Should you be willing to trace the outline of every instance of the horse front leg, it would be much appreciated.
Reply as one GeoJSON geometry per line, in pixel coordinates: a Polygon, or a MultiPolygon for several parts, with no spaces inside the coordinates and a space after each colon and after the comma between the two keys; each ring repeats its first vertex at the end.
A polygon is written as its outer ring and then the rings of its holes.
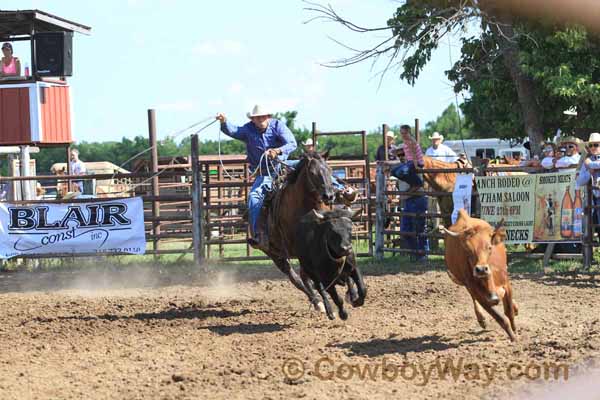
{"type": "Polygon", "coordinates": [[[321,306],[320,308],[318,304],[320,303],[314,291],[310,285],[304,285],[301,279],[291,266],[287,259],[278,259],[274,260],[277,267],[285,274],[286,274],[293,285],[307,295],[309,300],[316,310],[321,311],[321,306]]]}

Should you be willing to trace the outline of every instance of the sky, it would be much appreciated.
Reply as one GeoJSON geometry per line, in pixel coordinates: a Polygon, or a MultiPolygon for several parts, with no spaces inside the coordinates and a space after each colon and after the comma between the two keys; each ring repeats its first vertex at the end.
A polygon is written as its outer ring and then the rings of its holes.
{"type": "MultiPolygon", "coordinates": [[[[233,122],[240,125],[247,122],[246,113],[258,102],[274,112],[298,110],[297,125],[309,127],[314,120],[321,131],[373,130],[385,123],[392,125],[410,123],[419,117],[422,125],[438,116],[455,98],[444,71],[450,68],[451,52],[458,54],[458,48],[446,46],[437,51],[416,85],[412,87],[399,79],[399,71],[389,71],[380,84],[378,72],[385,66],[382,61],[373,67],[370,62],[339,69],[326,68],[319,64],[349,56],[351,52],[333,41],[332,38],[363,49],[392,33],[355,34],[332,22],[321,21],[305,22],[316,15],[303,9],[308,5],[300,0],[219,0],[106,0],[100,1],[60,0],[2,0],[2,10],[37,9],[92,27],[92,36],[75,34],[73,76],[68,80],[71,87],[74,115],[73,128],[76,141],[107,141],[147,134],[147,109],[156,108],[159,140],[192,124],[222,112],[233,122]]],[[[380,27],[392,16],[399,2],[390,0],[327,0],[341,15],[361,26],[380,27]]],[[[25,62],[29,59],[28,44],[19,43],[14,52],[25,62]]],[[[200,139],[217,139],[218,129],[215,125],[200,133],[200,139]]]]}

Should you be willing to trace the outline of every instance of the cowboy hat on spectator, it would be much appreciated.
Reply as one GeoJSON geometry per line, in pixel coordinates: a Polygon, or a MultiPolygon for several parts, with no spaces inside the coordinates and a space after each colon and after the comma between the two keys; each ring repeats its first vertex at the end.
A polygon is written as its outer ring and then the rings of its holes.
{"type": "Polygon", "coordinates": [[[444,136],[442,135],[438,132],[434,132],[429,138],[431,140],[440,139],[442,141],[444,140],[444,136]]]}
{"type": "Polygon", "coordinates": [[[592,133],[591,133],[587,142],[588,143],[600,143],[600,133],[596,132],[592,133]]]}
{"type": "Polygon", "coordinates": [[[252,110],[252,111],[247,113],[247,117],[250,118],[260,116],[270,116],[273,114],[265,108],[260,105],[255,105],[252,110]]]}
{"type": "Polygon", "coordinates": [[[580,139],[574,136],[568,136],[561,139],[559,145],[560,147],[564,147],[567,144],[573,144],[577,145],[579,152],[582,152],[584,149],[584,142],[580,139]]]}
{"type": "Polygon", "coordinates": [[[395,138],[395,133],[393,131],[389,130],[388,132],[387,130],[386,137],[388,137],[395,138]]]}

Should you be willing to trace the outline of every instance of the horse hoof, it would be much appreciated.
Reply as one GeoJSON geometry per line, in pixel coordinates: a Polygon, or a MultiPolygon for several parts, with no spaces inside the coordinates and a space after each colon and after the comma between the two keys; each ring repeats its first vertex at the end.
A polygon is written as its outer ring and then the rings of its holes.
{"type": "Polygon", "coordinates": [[[339,316],[341,320],[347,320],[349,315],[348,314],[345,310],[340,310],[339,312],[339,316]]]}
{"type": "Polygon", "coordinates": [[[486,329],[487,325],[487,323],[485,319],[481,319],[483,320],[478,320],[478,322],[481,328],[486,329]]]}
{"type": "Polygon", "coordinates": [[[329,314],[327,314],[328,318],[331,320],[335,320],[335,315],[334,317],[333,313],[329,314]]]}

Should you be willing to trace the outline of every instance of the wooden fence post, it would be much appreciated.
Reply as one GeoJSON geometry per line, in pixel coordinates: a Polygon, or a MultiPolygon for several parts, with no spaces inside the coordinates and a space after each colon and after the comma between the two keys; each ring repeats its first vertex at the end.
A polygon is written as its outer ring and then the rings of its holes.
{"type": "Polygon", "coordinates": [[[154,258],[157,259],[158,255],[156,252],[159,248],[159,239],[155,238],[161,233],[160,223],[157,221],[160,216],[160,203],[156,199],[160,194],[159,179],[156,175],[158,173],[158,156],[157,141],[156,124],[155,109],[148,109],[148,116],[149,138],[149,145],[151,148],[151,161],[152,173],[155,175],[152,179],[152,193],[154,197],[152,204],[152,212],[153,220],[152,224],[153,228],[152,231],[154,236],[153,243],[153,249],[155,253],[154,258]]]}
{"type": "Polygon", "coordinates": [[[383,260],[384,256],[383,247],[384,249],[384,235],[383,233],[385,225],[385,208],[387,203],[385,194],[386,184],[385,175],[383,171],[383,164],[378,163],[376,173],[376,225],[375,248],[375,258],[379,261],[383,260]]]}
{"type": "Polygon", "coordinates": [[[388,156],[389,158],[388,151],[388,143],[387,134],[389,130],[389,128],[387,124],[383,124],[382,127],[383,140],[384,154],[384,161],[388,161],[388,156]]]}
{"type": "Polygon", "coordinates": [[[192,177],[192,226],[194,263],[198,266],[204,266],[204,249],[203,216],[203,204],[202,181],[199,160],[198,135],[196,134],[191,136],[191,155],[192,177]]]}

